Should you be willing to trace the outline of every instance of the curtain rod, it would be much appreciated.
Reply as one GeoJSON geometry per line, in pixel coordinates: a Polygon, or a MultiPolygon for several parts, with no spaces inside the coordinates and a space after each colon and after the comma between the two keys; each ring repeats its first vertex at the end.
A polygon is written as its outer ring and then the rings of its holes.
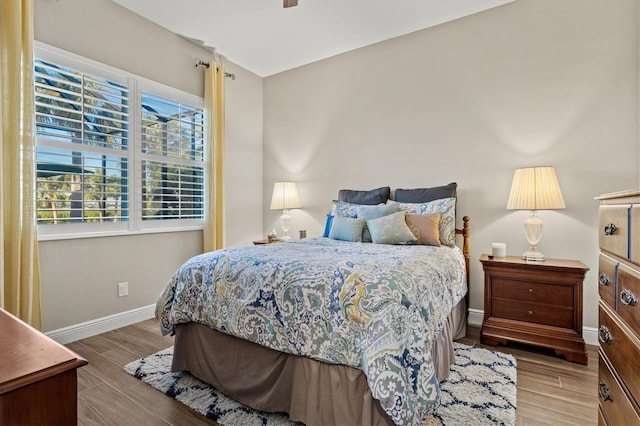
{"type": "MultiPolygon", "coordinates": [[[[196,62],[195,67],[202,66],[209,68],[209,63],[203,61],[199,59],[196,62]]],[[[229,73],[225,71],[225,77],[232,78],[230,79],[235,80],[236,78],[235,74],[231,73],[229,73]]]]}

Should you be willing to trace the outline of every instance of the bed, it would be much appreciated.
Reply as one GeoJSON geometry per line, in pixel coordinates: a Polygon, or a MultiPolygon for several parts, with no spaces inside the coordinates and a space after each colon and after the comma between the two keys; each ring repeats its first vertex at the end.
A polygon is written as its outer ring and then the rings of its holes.
{"type": "Polygon", "coordinates": [[[466,333],[469,261],[468,216],[463,218],[463,227],[457,230],[450,209],[455,213],[455,196],[418,203],[393,201],[387,196],[384,202],[354,199],[333,201],[324,236],[283,243],[225,249],[193,257],[176,271],[158,299],[156,310],[163,334],[175,334],[172,371],[187,371],[243,404],[262,411],[287,413],[291,419],[310,425],[358,425],[419,424],[440,402],[439,382],[446,378],[453,359],[453,340],[466,333]],[[387,239],[391,222],[408,224],[409,214],[430,215],[429,209],[437,209],[435,226],[446,244],[389,243],[387,239]],[[387,212],[381,216],[360,220],[359,216],[375,216],[383,210],[387,212]],[[348,235],[337,235],[345,222],[348,235]],[[454,244],[457,235],[461,235],[462,249],[454,244]],[[359,241],[366,234],[371,243],[359,241]]]}

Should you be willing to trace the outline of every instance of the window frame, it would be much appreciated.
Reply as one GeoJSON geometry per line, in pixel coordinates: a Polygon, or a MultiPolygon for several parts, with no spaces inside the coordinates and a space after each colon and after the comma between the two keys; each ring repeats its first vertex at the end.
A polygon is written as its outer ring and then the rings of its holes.
{"type": "MultiPolygon", "coordinates": [[[[206,162],[207,152],[206,139],[204,143],[205,154],[202,162],[203,172],[203,219],[142,220],[142,179],[141,102],[141,92],[147,92],[204,110],[204,99],[200,96],[195,95],[106,64],[36,41],[34,45],[34,58],[49,62],[125,85],[129,91],[128,120],[129,133],[127,150],[118,154],[127,159],[128,165],[127,185],[128,209],[127,220],[118,222],[47,224],[38,224],[38,241],[86,238],[166,232],[177,232],[199,230],[203,230],[206,205],[204,185],[207,181],[207,171],[206,162]]],[[[39,140],[46,140],[46,137],[40,137],[36,132],[36,151],[39,146],[69,149],[65,142],[56,142],[50,139],[41,145],[39,140]]],[[[167,157],[162,161],[172,164],[172,157],[167,157]]],[[[91,152],[90,146],[85,152],[91,152]]],[[[33,197],[37,195],[34,190],[33,197]]]]}

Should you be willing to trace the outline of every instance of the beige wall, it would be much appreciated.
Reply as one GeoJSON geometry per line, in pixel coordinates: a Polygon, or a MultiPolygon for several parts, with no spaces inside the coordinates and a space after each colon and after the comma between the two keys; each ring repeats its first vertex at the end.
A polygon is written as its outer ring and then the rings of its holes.
{"type": "MultiPolygon", "coordinates": [[[[44,331],[51,331],[153,304],[169,277],[182,262],[202,250],[202,232],[184,232],[40,242],[44,331]],[[129,297],[117,298],[116,283],[129,282],[129,297]]],[[[203,96],[203,70],[194,67],[195,57],[209,61],[211,53],[107,0],[35,0],[35,36],[36,40],[198,95],[203,96]]],[[[245,245],[262,236],[262,78],[224,60],[226,70],[236,74],[236,80],[226,80],[226,125],[227,133],[225,161],[226,217],[226,241],[229,246],[245,245]]]]}
{"type": "Polygon", "coordinates": [[[514,168],[526,166],[555,165],[567,206],[565,210],[540,212],[546,228],[539,249],[549,257],[582,259],[591,269],[585,282],[584,326],[597,327],[597,203],[593,198],[602,193],[637,187],[639,180],[639,90],[638,1],[565,0],[557,1],[520,0],[482,13],[348,53],[264,79],[264,229],[278,227],[278,212],[268,211],[269,195],[274,181],[289,179],[297,181],[304,209],[292,211],[292,233],[305,227],[310,235],[320,235],[330,202],[340,188],[367,189],[384,185],[407,188],[440,185],[456,180],[459,185],[458,214],[471,216],[471,308],[483,310],[483,274],[477,258],[497,241],[506,242],[509,254],[518,255],[527,248],[521,224],[528,213],[505,210],[514,168]]]}
{"type": "MultiPolygon", "coordinates": [[[[472,216],[472,308],[483,309],[482,272],[476,258],[495,241],[507,242],[509,253],[517,254],[526,248],[521,225],[527,213],[504,210],[514,168],[539,164],[555,165],[567,202],[567,210],[540,213],[546,227],[540,249],[549,257],[578,258],[592,267],[585,284],[585,326],[596,327],[597,204],[592,197],[605,192],[637,187],[640,181],[638,140],[640,83],[638,33],[640,14],[636,0],[573,0],[551,1],[519,0],[514,3],[446,24],[263,79],[227,61],[226,69],[239,77],[234,81],[227,80],[226,215],[227,246],[244,245],[264,234],[263,229],[277,228],[279,213],[268,210],[273,181],[288,179],[298,180],[304,209],[293,211],[292,234],[303,228],[311,235],[321,234],[328,205],[339,188],[408,187],[437,185],[456,180],[460,188],[459,213],[472,216]]],[[[40,246],[43,290],[44,330],[53,330],[151,304],[176,266],[201,249],[201,232],[189,232],[42,242],[40,246]],[[129,281],[130,297],[116,298],[116,282],[129,281]]],[[[192,65],[195,57],[207,59],[208,52],[106,0],[36,0],[35,39],[201,96],[202,73],[192,65]]]]}

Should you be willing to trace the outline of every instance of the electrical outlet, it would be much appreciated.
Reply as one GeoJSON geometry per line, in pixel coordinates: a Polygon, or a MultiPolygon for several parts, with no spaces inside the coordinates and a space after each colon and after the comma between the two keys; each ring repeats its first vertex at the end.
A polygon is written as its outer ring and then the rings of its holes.
{"type": "Polygon", "coordinates": [[[117,283],[118,293],[118,297],[123,297],[128,295],[128,282],[117,283]]]}

